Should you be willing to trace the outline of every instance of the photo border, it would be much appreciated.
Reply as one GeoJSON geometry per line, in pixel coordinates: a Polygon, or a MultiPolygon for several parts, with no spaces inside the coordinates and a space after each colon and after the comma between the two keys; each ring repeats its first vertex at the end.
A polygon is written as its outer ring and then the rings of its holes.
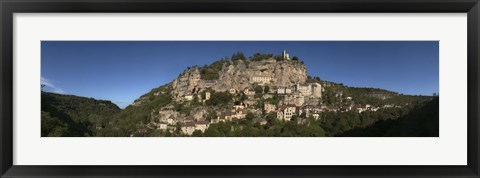
{"type": "Polygon", "coordinates": [[[325,0],[249,0],[245,1],[239,0],[99,0],[82,1],[78,0],[69,1],[64,0],[0,0],[2,32],[0,38],[2,42],[0,52],[2,59],[0,66],[1,73],[0,81],[2,85],[0,95],[1,104],[0,111],[2,118],[0,124],[0,173],[1,177],[23,177],[28,176],[39,177],[68,176],[97,177],[220,177],[261,177],[272,176],[295,177],[320,176],[350,177],[365,176],[414,177],[421,176],[438,177],[442,176],[457,177],[479,177],[479,126],[478,117],[479,57],[479,14],[480,6],[477,0],[406,0],[402,1],[392,0],[339,0],[335,1],[325,0]],[[273,13],[277,12],[316,13],[334,12],[339,13],[372,12],[414,12],[418,13],[459,12],[467,13],[468,59],[468,147],[467,153],[468,157],[467,166],[388,166],[384,165],[372,166],[212,166],[61,166],[19,166],[13,165],[13,33],[13,13],[30,13],[28,12],[53,13],[57,12],[106,13],[164,13],[169,12],[248,13],[273,13]]]}

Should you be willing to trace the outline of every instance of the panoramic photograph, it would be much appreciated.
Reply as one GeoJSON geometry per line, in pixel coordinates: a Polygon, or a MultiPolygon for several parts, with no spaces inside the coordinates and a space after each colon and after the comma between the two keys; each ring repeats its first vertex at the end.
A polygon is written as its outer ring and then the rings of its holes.
{"type": "Polygon", "coordinates": [[[41,137],[439,137],[439,41],[434,41],[41,41],[41,137]]]}

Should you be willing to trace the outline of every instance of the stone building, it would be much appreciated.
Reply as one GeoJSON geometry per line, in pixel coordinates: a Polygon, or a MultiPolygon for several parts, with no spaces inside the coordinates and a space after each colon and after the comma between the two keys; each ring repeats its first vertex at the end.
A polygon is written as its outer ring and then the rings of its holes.
{"type": "Polygon", "coordinates": [[[245,108],[245,106],[242,102],[241,104],[235,105],[232,107],[236,110],[240,110],[245,108]]]}
{"type": "Polygon", "coordinates": [[[205,91],[205,100],[209,100],[211,96],[211,93],[207,91],[206,93],[205,91]]]}
{"type": "Polygon", "coordinates": [[[312,88],[312,91],[313,97],[318,98],[322,98],[322,89],[323,91],[321,84],[317,83],[313,83],[311,84],[312,88]]]}
{"type": "Polygon", "coordinates": [[[298,91],[295,92],[291,94],[287,95],[286,94],[283,100],[284,105],[285,104],[289,104],[299,106],[301,106],[305,104],[305,97],[298,91]]]}
{"type": "Polygon", "coordinates": [[[265,103],[264,106],[265,113],[269,113],[275,111],[276,107],[275,105],[267,103],[265,103]]]}
{"type": "Polygon", "coordinates": [[[293,91],[289,88],[278,88],[277,90],[277,94],[291,94],[292,92],[293,91]]]}
{"type": "Polygon", "coordinates": [[[244,94],[248,96],[254,96],[255,95],[255,91],[252,89],[247,88],[244,90],[244,94]]]}
{"type": "Polygon", "coordinates": [[[308,96],[312,95],[312,89],[311,85],[307,84],[297,84],[295,87],[296,91],[298,91],[304,96],[308,96]]]}
{"type": "Polygon", "coordinates": [[[188,101],[194,100],[193,99],[194,96],[192,95],[186,95],[184,98],[188,101]]]}
{"type": "Polygon", "coordinates": [[[172,125],[177,123],[177,122],[176,118],[172,115],[167,119],[167,124],[172,125]]]}
{"type": "Polygon", "coordinates": [[[193,122],[186,122],[181,125],[181,129],[182,133],[188,135],[193,135],[191,134],[195,131],[196,127],[195,123],[193,122]]]}
{"type": "Polygon", "coordinates": [[[296,108],[294,105],[285,105],[280,107],[279,108],[277,111],[277,119],[286,121],[290,121],[293,116],[294,114],[295,116],[296,108]]]}
{"type": "Polygon", "coordinates": [[[314,82],[316,83],[301,84],[297,84],[295,87],[295,90],[300,92],[304,96],[311,96],[317,98],[321,98],[322,94],[322,86],[318,83],[314,82]]]}
{"type": "Polygon", "coordinates": [[[195,130],[200,130],[201,132],[205,132],[206,128],[207,130],[209,125],[208,121],[199,121],[195,123],[195,130]]]}
{"type": "Polygon", "coordinates": [[[169,126],[165,123],[161,123],[157,124],[157,129],[162,130],[167,130],[167,126],[169,126]]]}
{"type": "Polygon", "coordinates": [[[253,99],[246,99],[248,100],[244,100],[243,103],[246,107],[252,106],[257,104],[257,100],[253,99]]]}
{"type": "Polygon", "coordinates": [[[298,106],[302,106],[305,102],[305,97],[301,94],[296,94],[298,95],[294,95],[294,97],[293,101],[294,105],[298,106]]]}
{"type": "Polygon", "coordinates": [[[220,116],[218,116],[216,121],[214,122],[227,121],[232,121],[236,120],[243,119],[246,117],[246,110],[244,109],[239,109],[241,110],[236,110],[233,112],[229,110],[226,111],[220,114],[220,116]]]}
{"type": "Polygon", "coordinates": [[[270,83],[270,82],[272,79],[272,77],[268,76],[253,76],[252,78],[252,82],[262,84],[266,84],[270,83]]]}
{"type": "Polygon", "coordinates": [[[283,50],[282,52],[282,56],[284,60],[290,60],[289,55],[286,50],[283,50]]]}

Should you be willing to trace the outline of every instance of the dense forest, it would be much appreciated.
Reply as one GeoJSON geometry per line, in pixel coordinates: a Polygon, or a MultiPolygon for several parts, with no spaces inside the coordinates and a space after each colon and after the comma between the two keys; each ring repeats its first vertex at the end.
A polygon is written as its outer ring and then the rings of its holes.
{"type": "Polygon", "coordinates": [[[429,136],[438,137],[439,135],[439,99],[440,98],[436,97],[432,100],[421,104],[413,108],[407,113],[402,115],[398,118],[382,119],[377,121],[372,124],[367,125],[355,128],[342,133],[335,136],[354,137],[380,137],[384,136],[389,137],[403,137],[414,136],[425,137],[429,136]]]}
{"type": "Polygon", "coordinates": [[[121,111],[116,105],[109,101],[102,100],[98,100],[91,98],[80,97],[71,95],[66,95],[44,92],[42,92],[41,97],[41,136],[44,137],[49,136],[53,137],[68,136],[74,137],[87,136],[95,136],[96,129],[103,128],[108,125],[112,117],[121,111]]]}

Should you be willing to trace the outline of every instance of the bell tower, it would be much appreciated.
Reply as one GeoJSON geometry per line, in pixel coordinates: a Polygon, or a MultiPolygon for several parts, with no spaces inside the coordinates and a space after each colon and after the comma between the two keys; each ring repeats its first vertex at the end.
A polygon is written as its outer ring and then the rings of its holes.
{"type": "Polygon", "coordinates": [[[283,50],[282,52],[282,56],[284,60],[290,60],[289,55],[286,50],[283,50]]]}

